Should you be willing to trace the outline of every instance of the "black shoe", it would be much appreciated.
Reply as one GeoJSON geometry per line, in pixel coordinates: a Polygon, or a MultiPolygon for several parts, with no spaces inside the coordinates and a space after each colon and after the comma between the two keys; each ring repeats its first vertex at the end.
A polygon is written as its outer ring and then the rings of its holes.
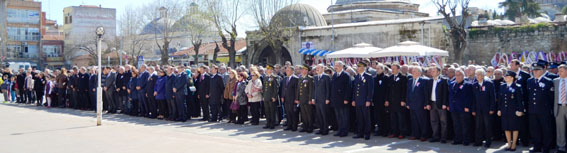
{"type": "Polygon", "coordinates": [[[307,130],[306,133],[312,133],[314,131],[312,130],[307,130]]]}
{"type": "Polygon", "coordinates": [[[314,134],[319,135],[322,133],[319,131],[314,134]]]}
{"type": "Polygon", "coordinates": [[[363,138],[363,136],[357,135],[352,138],[355,139],[363,138]]]}
{"type": "Polygon", "coordinates": [[[276,127],[273,126],[269,127],[269,129],[276,129],[274,128],[276,127]]]}
{"type": "Polygon", "coordinates": [[[454,145],[458,145],[463,143],[462,142],[458,142],[454,141],[454,142],[450,144],[454,145]]]}
{"type": "Polygon", "coordinates": [[[266,129],[271,128],[268,126],[265,126],[261,128],[266,129]]]}
{"type": "Polygon", "coordinates": [[[468,146],[469,144],[470,143],[466,142],[462,144],[465,146],[468,146]]]}
{"type": "Polygon", "coordinates": [[[204,118],[202,119],[198,120],[200,121],[208,121],[208,119],[204,118]]]}
{"type": "Polygon", "coordinates": [[[531,153],[539,152],[542,152],[542,149],[540,148],[535,148],[535,147],[531,149],[528,151],[531,153]]]}
{"type": "Polygon", "coordinates": [[[349,135],[345,133],[346,134],[341,134],[340,137],[347,137],[349,135]]]}
{"type": "Polygon", "coordinates": [[[332,136],[341,136],[341,134],[342,133],[338,132],[337,133],[332,136]]]}
{"type": "Polygon", "coordinates": [[[304,129],[302,129],[298,132],[306,132],[306,130],[304,129]]]}
{"type": "Polygon", "coordinates": [[[292,130],[291,129],[291,128],[285,128],[284,131],[292,130]]]}
{"type": "Polygon", "coordinates": [[[483,144],[481,143],[474,143],[473,146],[476,147],[481,146],[483,144]]]}
{"type": "Polygon", "coordinates": [[[428,142],[434,143],[435,142],[439,142],[439,139],[432,139],[428,142]]]}
{"type": "Polygon", "coordinates": [[[329,134],[328,133],[328,132],[324,133],[322,133],[320,134],[324,136],[329,134]]]}
{"type": "Polygon", "coordinates": [[[382,134],[378,133],[374,133],[374,136],[380,136],[382,134]]]}
{"type": "Polygon", "coordinates": [[[446,140],[441,140],[440,143],[445,144],[446,142],[446,140]]]}
{"type": "Polygon", "coordinates": [[[484,146],[486,148],[490,148],[491,144],[492,143],[485,143],[484,146]]]}
{"type": "Polygon", "coordinates": [[[295,131],[293,132],[297,131],[297,129],[293,129],[290,131],[295,131]]]}
{"type": "Polygon", "coordinates": [[[510,149],[507,151],[514,152],[516,151],[516,148],[512,149],[510,149]]]}
{"type": "Polygon", "coordinates": [[[370,135],[366,135],[364,138],[365,140],[369,140],[370,139],[370,135]]]}

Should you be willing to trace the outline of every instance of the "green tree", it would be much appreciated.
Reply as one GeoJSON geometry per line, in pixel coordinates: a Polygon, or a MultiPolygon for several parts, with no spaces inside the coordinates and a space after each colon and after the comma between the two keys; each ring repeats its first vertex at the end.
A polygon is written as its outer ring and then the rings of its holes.
{"type": "Polygon", "coordinates": [[[562,14],[567,14],[567,6],[564,6],[561,11],[562,14]]]}
{"type": "Polygon", "coordinates": [[[504,2],[500,2],[499,5],[500,8],[506,8],[504,15],[509,18],[507,19],[513,20],[517,17],[521,17],[525,15],[529,17],[537,17],[541,16],[539,12],[540,8],[539,3],[534,2],[534,0],[505,0],[504,2]]]}

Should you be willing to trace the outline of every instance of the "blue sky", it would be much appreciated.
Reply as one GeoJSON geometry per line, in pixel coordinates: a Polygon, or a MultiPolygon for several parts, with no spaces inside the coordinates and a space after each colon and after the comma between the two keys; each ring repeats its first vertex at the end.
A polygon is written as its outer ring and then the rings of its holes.
{"type": "MultiPolygon", "coordinates": [[[[48,19],[52,19],[57,20],[57,24],[62,24],[63,18],[63,8],[68,6],[89,5],[101,5],[106,8],[117,8],[117,20],[120,18],[126,6],[130,6],[135,8],[155,0],[35,0],[42,2],[42,8],[46,15],[48,19]]],[[[470,7],[477,7],[485,9],[496,9],[501,12],[498,7],[498,3],[504,0],[471,0],[470,7]]],[[[337,0],[298,0],[299,2],[311,5],[318,9],[322,13],[327,13],[326,8],[337,0]]],[[[436,10],[435,5],[431,3],[431,0],[411,0],[412,2],[420,4],[420,11],[428,13],[432,16],[436,16],[436,10]]],[[[241,20],[241,27],[238,32],[244,34],[244,30],[250,30],[255,29],[255,25],[249,23],[254,20],[250,17],[246,17],[241,20]]]]}

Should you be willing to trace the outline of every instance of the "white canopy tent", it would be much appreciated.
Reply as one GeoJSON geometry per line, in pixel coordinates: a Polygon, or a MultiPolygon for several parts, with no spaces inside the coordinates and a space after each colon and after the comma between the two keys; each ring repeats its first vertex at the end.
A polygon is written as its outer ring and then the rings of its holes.
{"type": "Polygon", "coordinates": [[[370,53],[370,57],[386,57],[407,56],[449,56],[448,51],[438,49],[426,46],[420,45],[419,43],[411,41],[406,41],[398,44],[394,46],[383,49],[379,51],[372,52],[370,53]]]}
{"type": "Polygon", "coordinates": [[[326,58],[367,58],[371,57],[368,55],[372,52],[376,52],[382,50],[381,48],[375,47],[370,44],[364,43],[361,43],[357,44],[352,47],[334,52],[326,55],[326,58]]]}

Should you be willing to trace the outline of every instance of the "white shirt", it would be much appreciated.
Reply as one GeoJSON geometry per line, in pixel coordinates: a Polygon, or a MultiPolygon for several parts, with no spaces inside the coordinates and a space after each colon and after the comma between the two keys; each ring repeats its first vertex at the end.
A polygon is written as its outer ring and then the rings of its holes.
{"type": "Polygon", "coordinates": [[[432,93],[431,98],[432,101],[436,101],[436,88],[439,77],[436,77],[433,81],[432,93]]]}

